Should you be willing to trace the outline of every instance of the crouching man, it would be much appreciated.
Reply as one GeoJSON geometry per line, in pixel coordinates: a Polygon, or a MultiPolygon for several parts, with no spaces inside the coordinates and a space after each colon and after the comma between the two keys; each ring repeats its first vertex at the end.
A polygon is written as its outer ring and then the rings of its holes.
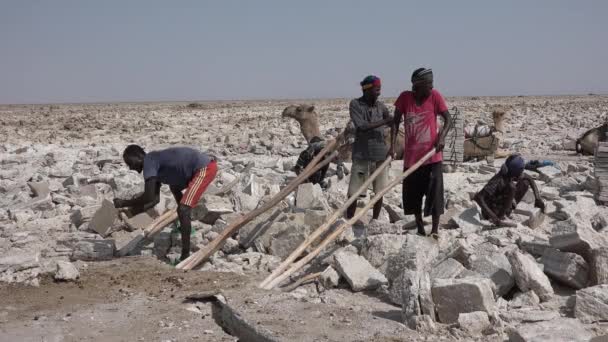
{"type": "Polygon", "coordinates": [[[525,161],[520,155],[515,154],[508,157],[498,173],[490,179],[488,183],[475,195],[474,200],[478,203],[481,208],[483,218],[490,221],[496,225],[500,225],[502,220],[510,216],[512,211],[525,195],[529,188],[532,188],[535,198],[535,207],[540,208],[544,214],[545,209],[545,205],[541,198],[537,187],[533,179],[524,173],[525,161]]]}
{"type": "Polygon", "coordinates": [[[123,159],[130,169],[142,173],[145,181],[145,188],[143,194],[136,198],[130,200],[114,199],[114,207],[119,208],[131,207],[133,213],[141,212],[153,207],[159,202],[160,188],[163,183],[168,185],[178,205],[177,212],[180,223],[182,247],[180,260],[184,260],[189,256],[190,248],[191,220],[191,211],[197,204],[208,186],[216,176],[217,170],[217,163],[214,157],[188,147],[175,147],[146,153],[143,148],[137,145],[130,145],[123,151],[123,159]]]}

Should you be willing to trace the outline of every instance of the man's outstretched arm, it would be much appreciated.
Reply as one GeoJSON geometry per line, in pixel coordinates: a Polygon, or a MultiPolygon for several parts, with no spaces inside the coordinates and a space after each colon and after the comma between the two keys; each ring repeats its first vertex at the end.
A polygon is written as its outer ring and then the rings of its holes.
{"type": "Polygon", "coordinates": [[[160,202],[160,183],[156,177],[152,177],[146,180],[145,185],[144,192],[139,196],[133,199],[127,200],[120,199],[116,198],[114,200],[114,206],[117,208],[123,208],[128,207],[138,209],[135,211],[141,212],[153,207],[160,202]]]}
{"type": "Polygon", "coordinates": [[[529,176],[524,174],[522,177],[524,178],[523,181],[526,181],[532,189],[535,199],[535,204],[534,202],[535,207],[536,207],[540,208],[543,213],[545,212],[545,206],[544,201],[543,201],[537,186],[534,180],[529,176]]]}
{"type": "Polygon", "coordinates": [[[397,137],[399,130],[399,126],[401,122],[402,113],[397,109],[395,109],[390,128],[390,145],[388,153],[389,156],[394,159],[395,157],[395,152],[394,154],[397,137]]]}

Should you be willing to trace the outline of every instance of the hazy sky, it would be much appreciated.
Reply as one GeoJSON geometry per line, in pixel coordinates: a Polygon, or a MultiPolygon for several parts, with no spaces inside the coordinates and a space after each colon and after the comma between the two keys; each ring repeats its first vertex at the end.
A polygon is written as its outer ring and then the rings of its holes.
{"type": "Polygon", "coordinates": [[[171,1],[137,0],[127,1],[0,0],[0,103],[23,103],[281,98],[352,97],[360,95],[358,83],[366,74],[376,74],[383,79],[383,96],[390,97],[409,87],[410,73],[419,66],[434,68],[436,88],[448,96],[467,95],[577,94],[608,93],[608,0],[416,1],[359,1],[337,0],[311,1],[263,0],[171,1]]]}

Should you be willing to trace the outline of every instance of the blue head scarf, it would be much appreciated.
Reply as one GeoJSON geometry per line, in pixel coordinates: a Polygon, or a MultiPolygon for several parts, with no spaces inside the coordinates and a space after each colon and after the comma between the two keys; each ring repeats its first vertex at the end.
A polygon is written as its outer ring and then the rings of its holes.
{"type": "Polygon", "coordinates": [[[525,166],[525,160],[519,155],[515,154],[508,157],[505,162],[504,166],[506,170],[503,170],[503,174],[505,174],[511,177],[519,177],[523,173],[525,166]]]}

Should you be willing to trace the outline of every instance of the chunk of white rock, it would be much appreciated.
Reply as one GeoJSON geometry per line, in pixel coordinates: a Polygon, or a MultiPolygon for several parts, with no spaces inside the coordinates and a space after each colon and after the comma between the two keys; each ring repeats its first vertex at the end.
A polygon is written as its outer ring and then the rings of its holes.
{"type": "Polygon", "coordinates": [[[432,297],[439,317],[439,321],[443,323],[453,323],[457,321],[460,314],[478,311],[491,312],[495,310],[495,303],[492,290],[492,285],[490,279],[474,278],[467,278],[463,279],[435,279],[432,286],[432,297]]]}
{"type": "Polygon", "coordinates": [[[79,272],[75,265],[70,262],[64,261],[57,261],[57,269],[54,278],[55,280],[66,281],[72,281],[77,279],[81,276],[79,272]]]}
{"type": "Polygon", "coordinates": [[[479,335],[488,330],[491,326],[489,318],[487,313],[482,311],[478,311],[474,312],[466,313],[461,313],[458,318],[458,322],[460,329],[469,333],[473,335],[479,335]]]}
{"type": "Polygon", "coordinates": [[[543,302],[547,301],[553,297],[554,291],[549,280],[532,257],[515,250],[506,253],[512,269],[513,276],[519,289],[522,291],[526,291],[530,290],[534,291],[543,302]]]}
{"type": "Polygon", "coordinates": [[[388,283],[386,277],[376,269],[364,258],[353,253],[345,252],[340,252],[334,255],[336,269],[347,281],[353,290],[356,291],[373,290],[388,283]]]}
{"type": "Polygon", "coordinates": [[[608,285],[599,285],[576,291],[575,317],[586,323],[590,323],[604,321],[608,321],[608,285]]]}
{"type": "Polygon", "coordinates": [[[542,262],[544,266],[544,272],[555,280],[559,282],[575,289],[580,289],[586,286],[589,278],[589,267],[586,261],[581,256],[574,253],[563,252],[551,248],[546,249],[542,257],[542,262]]]}

